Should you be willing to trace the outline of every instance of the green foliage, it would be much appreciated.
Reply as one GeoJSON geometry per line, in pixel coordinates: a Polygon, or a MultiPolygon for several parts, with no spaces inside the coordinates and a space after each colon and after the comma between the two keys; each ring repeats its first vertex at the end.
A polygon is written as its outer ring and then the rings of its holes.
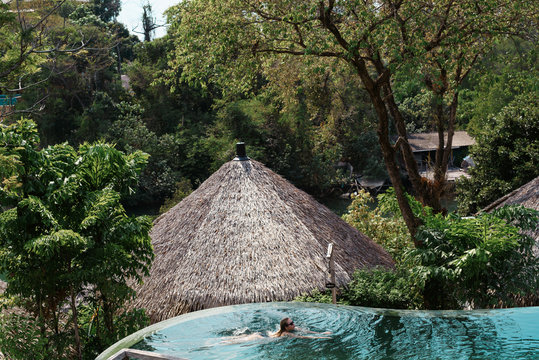
{"type": "Polygon", "coordinates": [[[392,257],[395,261],[400,262],[403,258],[405,251],[411,249],[413,245],[410,235],[402,218],[394,215],[401,213],[396,209],[389,209],[389,194],[383,194],[379,195],[379,205],[373,208],[374,200],[368,192],[361,190],[358,194],[353,196],[353,200],[348,208],[348,212],[342,217],[345,221],[372,239],[383,247],[392,257]]]}
{"type": "Polygon", "coordinates": [[[13,11],[13,4],[2,2],[0,8],[0,94],[7,94],[9,89],[18,89],[18,82],[23,77],[40,72],[40,64],[46,61],[47,55],[35,50],[41,49],[41,44],[46,42],[42,34],[39,30],[32,27],[36,22],[41,20],[46,25],[46,16],[39,18],[39,14],[17,16],[17,11],[13,11]]]}
{"type": "Polygon", "coordinates": [[[109,332],[103,324],[104,313],[102,308],[91,305],[81,305],[79,314],[80,318],[81,335],[83,343],[85,344],[83,356],[86,359],[94,359],[105,349],[111,345],[142,328],[149,326],[149,319],[145,314],[144,310],[138,309],[124,312],[114,317],[114,327],[112,332],[109,332]],[[101,335],[105,332],[106,336],[101,335]]]}
{"type": "Polygon", "coordinates": [[[174,192],[175,185],[181,178],[181,163],[177,157],[177,140],[172,136],[167,134],[159,136],[148,128],[142,119],[142,108],[132,103],[122,102],[116,106],[119,116],[108,130],[106,134],[107,141],[116,143],[119,149],[128,153],[143,151],[151,155],[147,165],[141,174],[137,189],[128,200],[129,203],[160,203],[174,192]]]}
{"type": "MultiPolygon", "coordinates": [[[[39,329],[43,326],[32,317],[24,315],[14,314],[2,314],[0,317],[0,348],[4,355],[9,355],[9,359],[18,360],[24,360],[28,359],[39,360],[44,360],[48,359],[47,354],[47,341],[42,335],[39,329]]],[[[56,354],[60,359],[65,354],[56,354]]]]}
{"type": "Polygon", "coordinates": [[[513,295],[533,293],[538,289],[537,279],[539,267],[539,263],[532,250],[534,243],[528,236],[522,234],[518,231],[537,227],[538,212],[520,207],[515,207],[490,214],[481,214],[473,218],[462,218],[455,215],[444,217],[440,215],[424,217],[425,223],[420,229],[416,237],[423,243],[423,247],[411,250],[409,254],[409,261],[416,265],[411,269],[417,284],[424,286],[425,307],[430,308],[459,308],[467,305],[476,308],[492,307],[500,303],[511,305],[513,295]]]}
{"type": "Polygon", "coordinates": [[[343,296],[350,305],[399,309],[411,309],[419,307],[421,303],[419,290],[407,271],[394,271],[385,269],[357,270],[352,280],[345,291],[343,296]]]}
{"type": "MultiPolygon", "coordinates": [[[[429,208],[424,208],[409,195],[408,198],[414,213],[424,221],[417,234],[417,238],[423,245],[417,248],[412,246],[399,212],[394,191],[389,191],[378,197],[379,203],[373,210],[368,206],[372,199],[366,192],[360,192],[343,218],[386,248],[396,260],[396,270],[379,269],[358,271],[351,282],[339,295],[338,302],[354,305],[399,308],[456,309],[465,307],[484,308],[499,306],[514,306],[518,298],[538,293],[539,287],[539,262],[533,251],[535,241],[522,231],[536,230],[539,220],[539,212],[517,206],[504,207],[489,214],[481,214],[473,218],[462,218],[455,214],[444,216],[440,214],[434,215],[429,208]]],[[[330,302],[328,293],[315,292],[311,295],[301,297],[301,301],[330,302]]]]}
{"type": "Polygon", "coordinates": [[[139,280],[148,272],[153,256],[150,238],[151,221],[145,217],[128,217],[120,201],[122,196],[133,192],[140,173],[147,160],[147,155],[137,150],[127,156],[106,143],[83,144],[76,150],[67,143],[39,150],[36,145],[39,141],[35,124],[25,119],[17,123],[0,129],[0,153],[17,158],[16,170],[0,188],[1,206],[8,208],[0,214],[0,273],[7,274],[7,285],[6,295],[18,298],[20,303],[41,325],[39,331],[46,344],[45,356],[54,357],[52,351],[59,353],[61,339],[70,334],[70,329],[79,328],[79,323],[75,321],[75,303],[70,303],[71,316],[66,319],[64,310],[68,303],[68,296],[81,295],[83,302],[91,298],[94,307],[102,310],[104,329],[97,335],[105,344],[115,332],[115,315],[133,292],[127,284],[129,279],[139,280]]]}
{"type": "MultiPolygon", "coordinates": [[[[332,303],[332,295],[331,290],[327,290],[322,292],[316,289],[309,294],[304,294],[299,296],[294,299],[294,301],[305,302],[328,303],[332,303]]],[[[350,304],[342,296],[337,296],[337,304],[348,305],[350,304]]]]}
{"type": "Polygon", "coordinates": [[[121,8],[121,0],[92,0],[92,9],[95,14],[100,17],[101,20],[105,22],[109,22],[115,19],[119,15],[121,8]]]}
{"type": "MultiPolygon", "coordinates": [[[[406,137],[406,119],[396,102],[394,89],[407,89],[398,85],[406,74],[412,74],[411,79],[422,82],[420,89],[430,91],[429,95],[422,98],[419,105],[428,104],[437,131],[453,131],[458,104],[458,94],[464,80],[477,61],[498,38],[508,33],[522,33],[529,21],[533,23],[537,6],[532,0],[516,2],[506,0],[493,3],[488,1],[429,2],[403,1],[396,4],[390,1],[370,2],[351,1],[326,3],[277,0],[270,3],[246,3],[241,0],[212,1],[192,0],[169,9],[168,15],[171,22],[169,34],[174,44],[167,80],[170,84],[179,79],[205,87],[218,85],[227,96],[252,94],[258,90],[262,79],[270,83],[269,87],[280,86],[287,89],[287,95],[299,95],[291,101],[299,112],[308,113],[308,102],[301,96],[309,83],[309,78],[319,85],[314,92],[319,107],[314,115],[316,120],[327,119],[331,91],[325,86],[335,74],[345,74],[348,67],[352,68],[348,78],[362,83],[376,112],[379,139],[385,162],[394,185],[400,187],[394,148],[390,147],[389,130],[398,129],[399,136],[406,137]],[[289,64],[299,64],[299,75],[295,76],[289,69],[295,67],[289,64]],[[286,74],[282,77],[274,75],[280,71],[286,74]],[[390,117],[396,126],[389,126],[390,117]],[[287,77],[281,84],[275,81],[287,77]]],[[[408,143],[404,141],[398,145],[408,156],[403,156],[414,190],[425,203],[431,204],[435,211],[441,211],[440,201],[441,191],[429,183],[422,182],[408,143]]],[[[402,197],[400,203],[410,232],[414,235],[418,221],[411,213],[402,197]]],[[[442,181],[447,168],[447,156],[438,153],[435,172],[438,182],[442,181]]],[[[313,155],[315,181],[326,161],[313,155]]]]}
{"type": "Polygon", "coordinates": [[[192,186],[189,180],[184,178],[176,184],[176,190],[171,198],[166,199],[164,203],[159,210],[159,213],[162,214],[166,212],[180,202],[186,197],[193,191],[192,186]]]}
{"type": "Polygon", "coordinates": [[[525,40],[515,37],[501,39],[480,61],[476,72],[472,73],[465,85],[460,97],[459,122],[467,125],[467,131],[473,135],[480,134],[492,126],[494,117],[502,111],[502,109],[518,97],[537,94],[539,77],[539,61],[536,43],[532,35],[532,40],[525,40]]]}
{"type": "MultiPolygon", "coordinates": [[[[401,309],[413,309],[421,306],[421,298],[419,290],[415,285],[411,276],[405,271],[396,271],[376,268],[369,270],[359,270],[354,273],[352,281],[343,289],[337,293],[337,303],[346,305],[401,309]]],[[[332,303],[332,295],[331,290],[323,291],[315,290],[309,294],[304,294],[295,298],[294,301],[325,303],[332,303]]]]}
{"type": "Polygon", "coordinates": [[[539,109],[537,105],[539,98],[535,93],[517,97],[490,120],[490,126],[476,136],[476,145],[472,147],[470,153],[476,165],[470,172],[471,178],[461,178],[457,183],[457,192],[460,212],[466,214],[474,213],[502,196],[530,181],[539,175],[539,109]]]}

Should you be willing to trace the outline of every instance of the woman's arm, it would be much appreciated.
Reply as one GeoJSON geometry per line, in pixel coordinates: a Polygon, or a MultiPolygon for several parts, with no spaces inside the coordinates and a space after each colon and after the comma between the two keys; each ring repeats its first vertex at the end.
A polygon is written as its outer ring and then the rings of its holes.
{"type": "Polygon", "coordinates": [[[332,332],[328,331],[320,333],[321,332],[316,332],[308,330],[309,329],[296,328],[297,331],[312,334],[318,334],[325,335],[332,334],[332,332]]]}
{"type": "Polygon", "coordinates": [[[331,337],[313,336],[305,336],[299,335],[292,333],[286,332],[288,333],[283,333],[283,335],[297,338],[308,339],[331,339],[331,337]]]}

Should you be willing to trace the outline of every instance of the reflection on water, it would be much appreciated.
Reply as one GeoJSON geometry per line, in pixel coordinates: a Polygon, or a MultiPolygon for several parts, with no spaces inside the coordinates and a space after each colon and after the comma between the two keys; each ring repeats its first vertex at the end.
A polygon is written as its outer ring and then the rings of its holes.
{"type": "Polygon", "coordinates": [[[243,305],[223,308],[223,312],[184,321],[179,316],[177,324],[161,330],[130,347],[192,359],[398,359],[539,359],[539,308],[525,308],[482,311],[453,311],[443,312],[378,310],[367,308],[299,303],[268,303],[243,305]],[[333,331],[332,339],[263,338],[235,344],[225,344],[222,340],[231,336],[246,335],[258,332],[263,334],[277,330],[278,324],[283,317],[291,317],[299,327],[321,332],[333,331]]]}

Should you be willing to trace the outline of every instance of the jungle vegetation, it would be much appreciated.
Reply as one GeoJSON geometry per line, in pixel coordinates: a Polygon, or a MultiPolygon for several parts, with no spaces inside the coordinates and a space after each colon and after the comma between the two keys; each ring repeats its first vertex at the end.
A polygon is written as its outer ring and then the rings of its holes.
{"type": "Polygon", "coordinates": [[[496,0],[463,1],[300,1],[190,0],[168,9],[168,35],[152,39],[151,6],[144,7],[144,42],[117,21],[120,0],[64,1],[15,1],[0,4],[0,94],[17,98],[16,106],[3,106],[0,119],[0,277],[8,283],[2,306],[21,310],[1,319],[0,348],[14,358],[27,358],[29,350],[35,358],[92,358],[115,340],[145,324],[144,311],[122,312],[122,304],[132,295],[128,279],[135,279],[151,265],[150,219],[142,215],[156,215],[181,200],[234,155],[235,142],[245,141],[249,154],[315,197],[333,196],[351,184],[349,174],[337,163],[351,164],[356,175],[374,179],[390,179],[394,190],[382,196],[376,209],[364,207],[369,195],[360,192],[345,218],[385,247],[397,261],[397,272],[359,272],[341,301],[355,304],[401,308],[446,308],[511,306],[523,289],[538,289],[530,275],[537,271],[537,259],[530,256],[530,240],[517,234],[519,228],[534,226],[538,214],[522,209],[510,209],[472,219],[443,214],[440,199],[448,189],[444,181],[452,138],[440,142],[434,164],[435,178],[431,181],[420,177],[406,137],[410,133],[468,131],[478,142],[470,151],[477,165],[457,187],[460,215],[471,215],[498,197],[539,176],[539,158],[537,2],[496,0]],[[501,274],[516,280],[510,284],[495,282],[501,274]],[[113,252],[119,259],[116,264],[103,261],[113,252]],[[489,227],[493,233],[480,233],[477,229],[489,227]],[[31,339],[21,348],[20,338],[31,339]]]}

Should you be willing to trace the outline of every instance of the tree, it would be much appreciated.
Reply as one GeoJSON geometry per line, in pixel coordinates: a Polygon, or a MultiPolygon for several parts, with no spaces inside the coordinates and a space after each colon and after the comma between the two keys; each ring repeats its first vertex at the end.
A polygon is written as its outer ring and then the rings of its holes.
{"type": "Polygon", "coordinates": [[[78,358],[82,358],[82,349],[79,319],[80,303],[89,301],[103,313],[100,337],[105,345],[115,341],[114,316],[133,292],[128,285],[128,279],[140,280],[148,271],[153,255],[149,232],[152,222],[146,217],[128,217],[120,202],[122,195],[132,192],[148,156],[140,152],[126,155],[105,143],[83,144],[76,150],[65,143],[40,150],[36,147],[39,141],[35,124],[27,120],[21,120],[15,124],[0,128],[0,155],[16,157],[16,167],[3,181],[0,190],[0,204],[7,209],[0,214],[0,273],[7,274],[7,295],[16,296],[22,306],[38,320],[42,340],[47,339],[47,358],[61,358],[65,350],[57,339],[73,334],[73,344],[78,358]],[[66,319],[63,310],[67,304],[72,314],[66,319]],[[71,324],[72,332],[65,329],[62,324],[71,324]]]}
{"type": "Polygon", "coordinates": [[[19,103],[21,108],[27,107],[39,100],[42,107],[34,115],[34,120],[38,122],[42,145],[54,144],[65,141],[75,144],[84,141],[96,141],[105,127],[109,125],[115,114],[111,110],[111,102],[126,94],[121,86],[117,66],[122,50],[121,46],[127,42],[121,36],[123,28],[111,23],[105,23],[93,13],[87,4],[79,5],[73,11],[63,14],[68,16],[64,26],[56,26],[48,31],[48,41],[57,42],[63,39],[70,39],[74,42],[84,41],[87,46],[76,53],[59,53],[39,65],[39,74],[27,77],[40,83],[25,92],[19,103]],[[46,79],[42,79],[42,74],[49,74],[46,79]]]}
{"type": "Polygon", "coordinates": [[[409,1],[297,1],[283,0],[265,1],[246,0],[208,1],[195,0],[184,2],[169,10],[170,33],[175,42],[172,78],[181,75],[188,80],[202,79],[221,83],[222,87],[245,92],[252,88],[254,76],[275,67],[292,57],[300,57],[313,72],[351,65],[367,92],[378,118],[378,137],[388,174],[395,188],[400,207],[410,233],[414,235],[421,221],[413,213],[406,200],[396,159],[398,150],[402,155],[408,175],[418,198],[438,211],[451,147],[458,100],[458,89],[478,58],[497,34],[519,32],[520,20],[536,12],[537,4],[532,1],[515,2],[506,0],[459,1],[445,0],[425,2],[409,1]],[[423,74],[423,81],[436,98],[433,112],[439,137],[435,166],[435,180],[430,181],[420,176],[407,137],[405,121],[395,99],[394,88],[395,74],[400,71],[423,74]],[[394,146],[390,140],[390,128],[393,121],[399,139],[394,146]],[[449,134],[444,144],[444,131],[449,134]]]}
{"type": "Polygon", "coordinates": [[[462,178],[457,183],[457,195],[459,203],[459,211],[465,214],[475,213],[502,196],[532,180],[539,175],[539,110],[537,106],[539,99],[537,94],[532,93],[519,96],[488,121],[489,127],[484,129],[477,137],[477,143],[472,147],[470,154],[477,166],[470,169],[471,178],[462,178]]]}
{"type": "Polygon", "coordinates": [[[144,39],[145,42],[150,42],[155,30],[163,25],[157,25],[155,17],[153,17],[152,9],[151,4],[147,3],[143,5],[142,24],[144,39]]]}
{"type": "MultiPolygon", "coordinates": [[[[475,217],[461,217],[454,213],[449,215],[433,214],[432,209],[423,206],[409,195],[408,199],[416,215],[423,219],[423,224],[419,229],[417,235],[424,244],[420,249],[414,247],[399,210],[394,191],[390,190],[378,196],[378,205],[374,210],[369,205],[370,197],[362,191],[354,200],[343,218],[353,226],[367,233],[384,247],[396,259],[395,270],[380,269],[357,272],[347,288],[341,292],[340,301],[351,305],[437,309],[485,308],[536,305],[539,286],[539,260],[534,252],[535,240],[525,232],[538,228],[539,212],[519,206],[507,206],[490,214],[483,213],[475,217]]],[[[310,297],[303,297],[307,301],[326,300],[326,295],[317,294],[310,297]]]]}
{"type": "MultiPolygon", "coordinates": [[[[60,59],[76,54],[88,45],[88,34],[71,28],[65,28],[66,22],[65,16],[75,8],[67,5],[74,5],[65,0],[59,1],[24,1],[19,0],[0,4],[0,53],[2,57],[0,64],[0,93],[14,95],[22,92],[26,94],[36,88],[47,89],[43,85],[52,77],[66,71],[61,65],[58,69],[55,65],[60,59]]],[[[13,113],[37,113],[42,109],[48,96],[46,91],[36,91],[39,96],[33,97],[24,96],[18,103],[22,105],[4,115],[9,115],[13,113]]]]}
{"type": "Polygon", "coordinates": [[[92,8],[93,6],[93,11],[102,21],[106,22],[110,22],[116,19],[120,12],[121,8],[121,0],[93,0],[92,8]]]}

